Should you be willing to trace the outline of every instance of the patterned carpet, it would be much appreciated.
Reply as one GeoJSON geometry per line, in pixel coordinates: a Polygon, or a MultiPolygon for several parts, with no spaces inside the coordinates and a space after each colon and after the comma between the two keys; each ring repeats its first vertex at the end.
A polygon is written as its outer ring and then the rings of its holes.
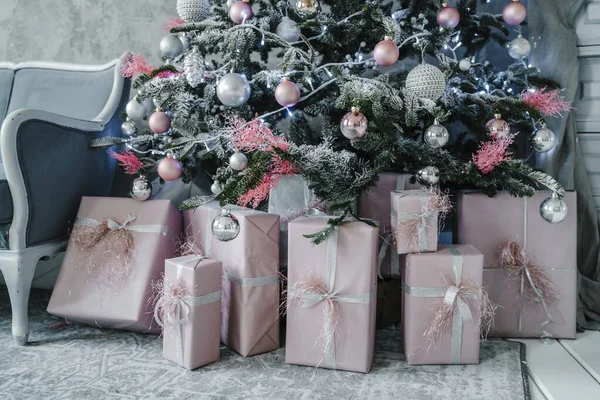
{"type": "Polygon", "coordinates": [[[221,361],[192,372],[183,369],[161,358],[161,340],[156,336],[106,330],[76,325],[63,326],[60,319],[47,314],[45,310],[50,294],[44,291],[33,291],[30,306],[31,331],[29,347],[18,347],[12,343],[9,300],[5,288],[0,288],[0,400],[57,399],[97,400],[104,399],[318,399],[437,399],[483,399],[490,400],[529,399],[529,390],[522,376],[524,347],[519,343],[499,341],[487,341],[482,344],[482,363],[476,366],[408,366],[404,361],[398,331],[378,331],[374,366],[369,375],[285,365],[283,350],[249,358],[243,358],[224,348],[221,361]]]}

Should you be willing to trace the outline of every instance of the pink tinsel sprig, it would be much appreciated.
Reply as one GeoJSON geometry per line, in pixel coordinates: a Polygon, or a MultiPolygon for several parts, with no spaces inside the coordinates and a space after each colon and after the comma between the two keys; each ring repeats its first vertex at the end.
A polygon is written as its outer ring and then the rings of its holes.
{"type": "Polygon", "coordinates": [[[120,72],[123,77],[130,78],[135,78],[140,75],[144,74],[148,74],[152,72],[154,68],[146,61],[142,55],[133,52],[129,52],[124,56],[123,61],[120,72]]]}
{"type": "Polygon", "coordinates": [[[261,121],[256,119],[248,122],[240,118],[232,118],[229,122],[229,130],[232,135],[232,142],[235,147],[242,151],[268,150],[273,148],[277,148],[286,152],[289,148],[289,143],[284,137],[275,135],[271,129],[266,124],[261,121]]]}
{"type": "Polygon", "coordinates": [[[170,32],[173,28],[177,27],[185,23],[186,22],[182,19],[178,17],[171,17],[165,22],[163,26],[163,30],[170,32]]]}
{"type": "Polygon", "coordinates": [[[527,91],[521,94],[521,98],[526,105],[537,110],[546,116],[562,116],[563,112],[568,112],[572,109],[571,102],[565,100],[560,94],[561,90],[557,89],[553,90],[547,90],[547,86],[541,89],[533,92],[527,91]]]}
{"type": "Polygon", "coordinates": [[[134,153],[130,151],[126,151],[119,153],[113,151],[109,151],[110,156],[118,161],[120,166],[124,169],[125,173],[131,175],[136,175],[140,169],[142,169],[145,165],[134,153]]]}
{"type": "Polygon", "coordinates": [[[179,73],[167,70],[165,71],[163,71],[155,75],[155,78],[163,79],[170,78],[175,78],[179,76],[179,73]]]}
{"type": "Polygon", "coordinates": [[[487,174],[493,171],[497,165],[511,158],[512,153],[508,151],[509,146],[513,143],[516,134],[512,134],[505,137],[482,143],[477,153],[473,155],[472,160],[473,162],[483,174],[487,174]]]}

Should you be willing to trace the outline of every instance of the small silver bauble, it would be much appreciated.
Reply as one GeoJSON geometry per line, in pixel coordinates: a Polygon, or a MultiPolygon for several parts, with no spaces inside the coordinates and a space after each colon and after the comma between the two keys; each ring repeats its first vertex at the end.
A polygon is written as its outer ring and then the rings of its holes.
{"type": "Polygon", "coordinates": [[[460,70],[465,72],[470,70],[470,69],[472,65],[471,61],[467,58],[464,58],[459,62],[459,66],[460,70]]]}
{"type": "Polygon", "coordinates": [[[219,99],[224,105],[232,107],[238,107],[246,103],[250,97],[251,91],[250,85],[244,75],[233,73],[229,73],[221,78],[217,86],[217,95],[219,99]]]}
{"type": "Polygon", "coordinates": [[[222,193],[223,189],[221,185],[218,181],[215,181],[211,186],[211,192],[216,195],[220,195],[222,193]]]}
{"type": "Polygon", "coordinates": [[[295,0],[295,9],[298,14],[299,15],[304,18],[311,17],[317,13],[318,9],[318,0],[295,0]]]}
{"type": "Polygon", "coordinates": [[[124,136],[129,137],[136,135],[138,132],[138,128],[134,121],[126,120],[121,126],[121,131],[124,136]]]}
{"type": "Polygon", "coordinates": [[[429,166],[420,170],[417,174],[417,178],[418,182],[424,185],[431,186],[436,185],[439,181],[440,177],[439,176],[439,169],[434,166],[429,166]]]}
{"type": "Polygon", "coordinates": [[[508,44],[508,50],[510,57],[519,60],[526,57],[530,54],[531,50],[531,43],[520,35],[508,44]]]}
{"type": "Polygon", "coordinates": [[[136,200],[141,201],[145,201],[150,197],[151,193],[151,188],[147,181],[145,177],[141,176],[134,180],[131,192],[131,197],[136,200]]]}
{"type": "Polygon", "coordinates": [[[185,51],[188,51],[191,47],[191,41],[190,37],[186,34],[184,34],[179,37],[182,43],[184,52],[185,51]]]}
{"type": "Polygon", "coordinates": [[[424,138],[425,142],[431,146],[431,147],[438,148],[444,147],[448,142],[450,137],[448,130],[444,126],[440,125],[438,120],[435,118],[434,124],[427,129],[425,133],[424,138]]]}
{"type": "Polygon", "coordinates": [[[248,159],[247,159],[246,155],[240,152],[236,152],[230,157],[229,162],[229,166],[234,170],[239,171],[243,171],[246,167],[248,163],[248,159]]]}
{"type": "Polygon", "coordinates": [[[552,224],[557,224],[563,222],[567,216],[568,212],[568,208],[565,202],[561,199],[554,193],[551,197],[544,200],[540,206],[540,214],[543,219],[552,224]]]}
{"type": "Polygon", "coordinates": [[[412,69],[407,76],[405,86],[407,91],[418,98],[423,98],[435,101],[439,100],[446,88],[446,79],[444,73],[438,68],[425,62],[412,69]]]}
{"type": "Polygon", "coordinates": [[[177,35],[170,34],[162,38],[160,44],[160,49],[162,56],[166,58],[173,59],[181,55],[183,51],[183,45],[181,41],[177,35]]]}
{"type": "Polygon", "coordinates": [[[138,120],[143,119],[146,115],[146,109],[144,105],[140,103],[134,98],[127,103],[126,108],[126,113],[131,119],[138,120]]]}
{"type": "Polygon", "coordinates": [[[224,242],[228,242],[234,239],[239,235],[240,231],[240,224],[237,218],[226,209],[223,209],[220,214],[216,216],[213,220],[212,225],[212,233],[215,238],[220,241],[224,242]]]}
{"type": "Polygon", "coordinates": [[[212,13],[210,0],[177,0],[177,12],[180,17],[187,23],[196,22],[200,22],[209,17],[212,13]]]}
{"type": "Polygon", "coordinates": [[[555,147],[556,143],[556,136],[553,131],[547,128],[544,124],[541,128],[535,131],[532,138],[532,146],[536,152],[544,153],[550,151],[555,147]]]}
{"type": "Polygon", "coordinates": [[[299,40],[300,34],[300,30],[296,22],[288,17],[283,17],[281,21],[278,25],[276,29],[276,34],[284,40],[288,42],[295,42],[299,40]]]}

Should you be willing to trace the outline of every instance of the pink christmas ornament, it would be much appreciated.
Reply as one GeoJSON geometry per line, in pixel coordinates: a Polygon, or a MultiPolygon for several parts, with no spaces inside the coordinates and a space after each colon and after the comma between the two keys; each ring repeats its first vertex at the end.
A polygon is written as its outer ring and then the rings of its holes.
{"type": "Polygon", "coordinates": [[[385,66],[389,66],[395,64],[399,58],[399,50],[396,44],[392,41],[390,36],[386,36],[383,41],[379,42],[374,49],[374,58],[378,65],[385,66]]]}
{"type": "Polygon", "coordinates": [[[178,179],[181,175],[182,170],[182,166],[180,162],[171,156],[170,155],[160,161],[158,165],[158,173],[161,178],[166,181],[173,181],[178,179]]]}
{"type": "Polygon", "coordinates": [[[443,3],[442,6],[443,7],[439,12],[437,16],[437,21],[440,26],[451,28],[455,28],[459,24],[460,20],[460,14],[456,8],[450,7],[447,3],[443,3]]]}
{"type": "Polygon", "coordinates": [[[229,11],[229,15],[232,21],[237,24],[242,24],[246,20],[252,18],[253,14],[252,8],[250,4],[249,5],[249,0],[242,0],[238,1],[231,6],[229,11]]]}
{"type": "Polygon", "coordinates": [[[301,94],[299,89],[297,85],[286,77],[277,87],[275,90],[275,96],[276,100],[281,106],[286,107],[292,107],[298,103],[300,99],[301,94]]]}
{"type": "Polygon", "coordinates": [[[510,25],[520,25],[526,18],[527,14],[527,10],[525,6],[518,0],[514,0],[506,6],[503,11],[503,18],[506,23],[510,25]]]}
{"type": "Polygon", "coordinates": [[[150,116],[149,121],[149,126],[151,130],[155,133],[160,134],[164,134],[170,129],[171,125],[171,120],[169,116],[164,112],[160,111],[156,111],[150,116]]]}
{"type": "Polygon", "coordinates": [[[501,118],[501,114],[495,114],[495,117],[486,124],[486,129],[490,138],[494,140],[506,137],[510,134],[511,130],[509,125],[506,121],[501,118]]]}
{"type": "Polygon", "coordinates": [[[344,116],[341,122],[340,127],[343,135],[347,138],[353,140],[359,138],[363,136],[367,133],[368,123],[367,119],[360,111],[359,107],[352,107],[352,111],[344,116]]]}

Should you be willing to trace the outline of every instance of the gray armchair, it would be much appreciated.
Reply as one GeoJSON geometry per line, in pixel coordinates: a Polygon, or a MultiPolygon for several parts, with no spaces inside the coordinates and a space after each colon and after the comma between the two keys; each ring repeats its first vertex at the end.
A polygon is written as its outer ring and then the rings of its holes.
{"type": "Polygon", "coordinates": [[[0,173],[0,268],[8,288],[12,307],[12,333],[18,345],[27,344],[29,329],[27,309],[30,289],[37,261],[55,256],[64,249],[82,196],[109,196],[114,174],[115,162],[104,149],[89,149],[90,140],[105,136],[120,136],[120,113],[129,98],[129,82],[120,76],[120,59],[101,66],[84,66],[46,63],[0,64],[0,173]]]}

